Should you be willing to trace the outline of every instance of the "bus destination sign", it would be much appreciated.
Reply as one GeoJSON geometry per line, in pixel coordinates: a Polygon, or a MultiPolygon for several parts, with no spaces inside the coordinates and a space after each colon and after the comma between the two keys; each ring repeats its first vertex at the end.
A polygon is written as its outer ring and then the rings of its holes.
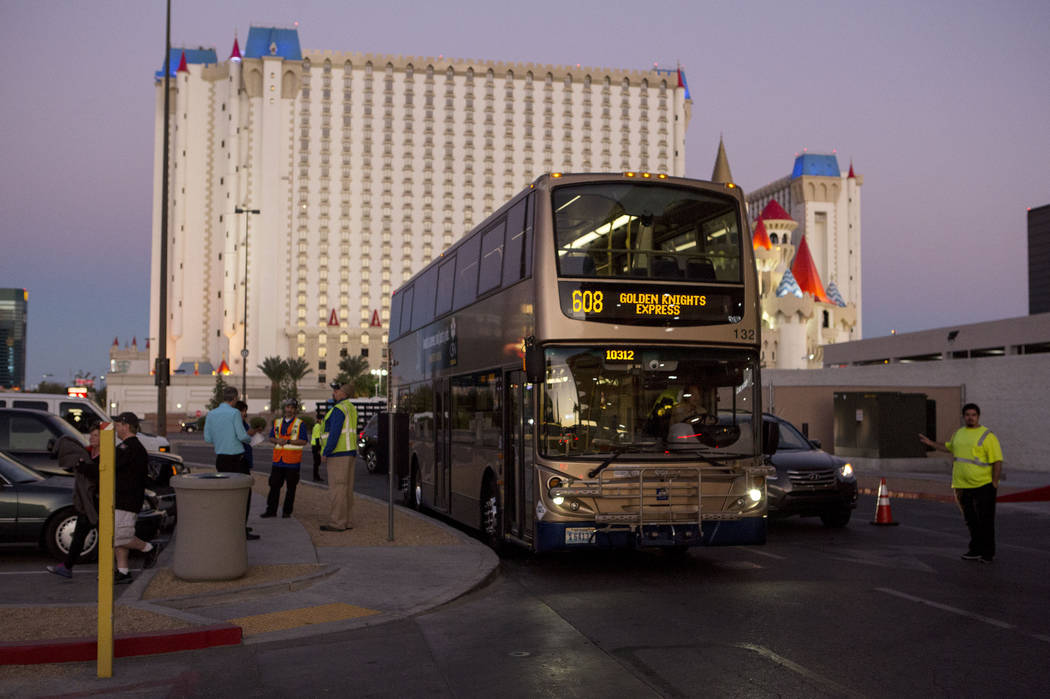
{"type": "Polygon", "coordinates": [[[568,317],[581,320],[636,325],[700,325],[740,322],[744,313],[743,290],[704,286],[661,284],[628,284],[612,282],[559,282],[559,292],[562,311],[568,317]]]}

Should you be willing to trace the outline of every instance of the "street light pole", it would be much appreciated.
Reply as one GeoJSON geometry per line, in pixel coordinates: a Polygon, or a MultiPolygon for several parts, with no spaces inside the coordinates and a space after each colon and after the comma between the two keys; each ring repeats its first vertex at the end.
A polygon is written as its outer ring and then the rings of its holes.
{"type": "Polygon", "coordinates": [[[244,273],[243,282],[244,286],[243,331],[243,343],[241,352],[242,362],[242,383],[241,400],[247,402],[246,397],[246,386],[247,360],[249,353],[247,345],[248,290],[247,284],[248,278],[248,237],[249,215],[253,214],[260,215],[260,209],[251,209],[239,207],[235,207],[235,213],[241,213],[245,214],[244,260],[244,273]]]}

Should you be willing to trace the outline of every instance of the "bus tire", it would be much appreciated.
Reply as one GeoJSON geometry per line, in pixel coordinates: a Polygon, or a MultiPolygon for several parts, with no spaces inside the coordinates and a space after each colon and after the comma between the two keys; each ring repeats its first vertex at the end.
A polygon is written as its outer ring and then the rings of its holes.
{"type": "Polygon", "coordinates": [[[486,475],[482,486],[480,502],[480,522],[482,538],[487,545],[498,552],[503,542],[502,507],[495,479],[492,475],[486,475]]]}

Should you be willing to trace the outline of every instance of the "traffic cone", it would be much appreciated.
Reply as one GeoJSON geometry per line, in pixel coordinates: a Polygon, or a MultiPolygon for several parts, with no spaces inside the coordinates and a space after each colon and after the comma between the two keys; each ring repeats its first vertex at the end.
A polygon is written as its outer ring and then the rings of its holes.
{"type": "Polygon", "coordinates": [[[875,520],[871,521],[870,524],[875,525],[899,525],[899,522],[893,521],[890,504],[890,501],[886,484],[886,479],[882,477],[877,495],[877,504],[875,520]]]}

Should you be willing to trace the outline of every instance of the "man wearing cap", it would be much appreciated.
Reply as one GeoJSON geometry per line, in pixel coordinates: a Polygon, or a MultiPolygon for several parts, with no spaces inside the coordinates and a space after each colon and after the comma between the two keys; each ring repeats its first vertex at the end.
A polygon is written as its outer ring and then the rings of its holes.
{"type": "MultiPolygon", "coordinates": [[[[225,386],[222,393],[223,403],[206,414],[204,429],[204,441],[213,445],[216,455],[215,467],[217,472],[232,472],[250,474],[250,470],[244,459],[245,446],[251,439],[244,427],[242,415],[235,406],[238,396],[238,390],[231,386],[225,386]]],[[[257,540],[261,536],[253,533],[246,526],[246,539],[257,540]]],[[[250,506],[251,492],[249,488],[246,508],[245,521],[247,522],[250,506]]]]}
{"type": "Polygon", "coordinates": [[[148,473],[148,453],[136,436],[140,426],[137,416],[130,412],[123,412],[114,419],[115,434],[122,442],[116,447],[115,470],[115,493],[114,544],[117,572],[114,579],[114,584],[127,584],[133,580],[129,570],[129,550],[134,549],[146,554],[144,567],[148,568],[155,564],[160,548],[135,536],[135,524],[145,496],[145,486],[148,473]]]}
{"type": "Polygon", "coordinates": [[[356,454],[357,410],[350,400],[354,389],[350,383],[339,385],[333,383],[333,398],[337,403],[325,415],[324,444],[321,462],[325,464],[329,482],[330,500],[329,522],[319,527],[323,531],[344,531],[353,528],[353,507],[354,465],[356,454]]]}
{"type": "Polygon", "coordinates": [[[275,419],[268,440],[274,444],[273,459],[269,483],[270,488],[267,500],[266,511],[260,516],[267,518],[276,516],[282,484],[288,484],[282,512],[284,518],[290,517],[293,511],[296,488],[300,478],[300,470],[303,448],[307,443],[307,431],[305,423],[297,416],[299,402],[290,398],[282,403],[284,419],[275,419]]]}

